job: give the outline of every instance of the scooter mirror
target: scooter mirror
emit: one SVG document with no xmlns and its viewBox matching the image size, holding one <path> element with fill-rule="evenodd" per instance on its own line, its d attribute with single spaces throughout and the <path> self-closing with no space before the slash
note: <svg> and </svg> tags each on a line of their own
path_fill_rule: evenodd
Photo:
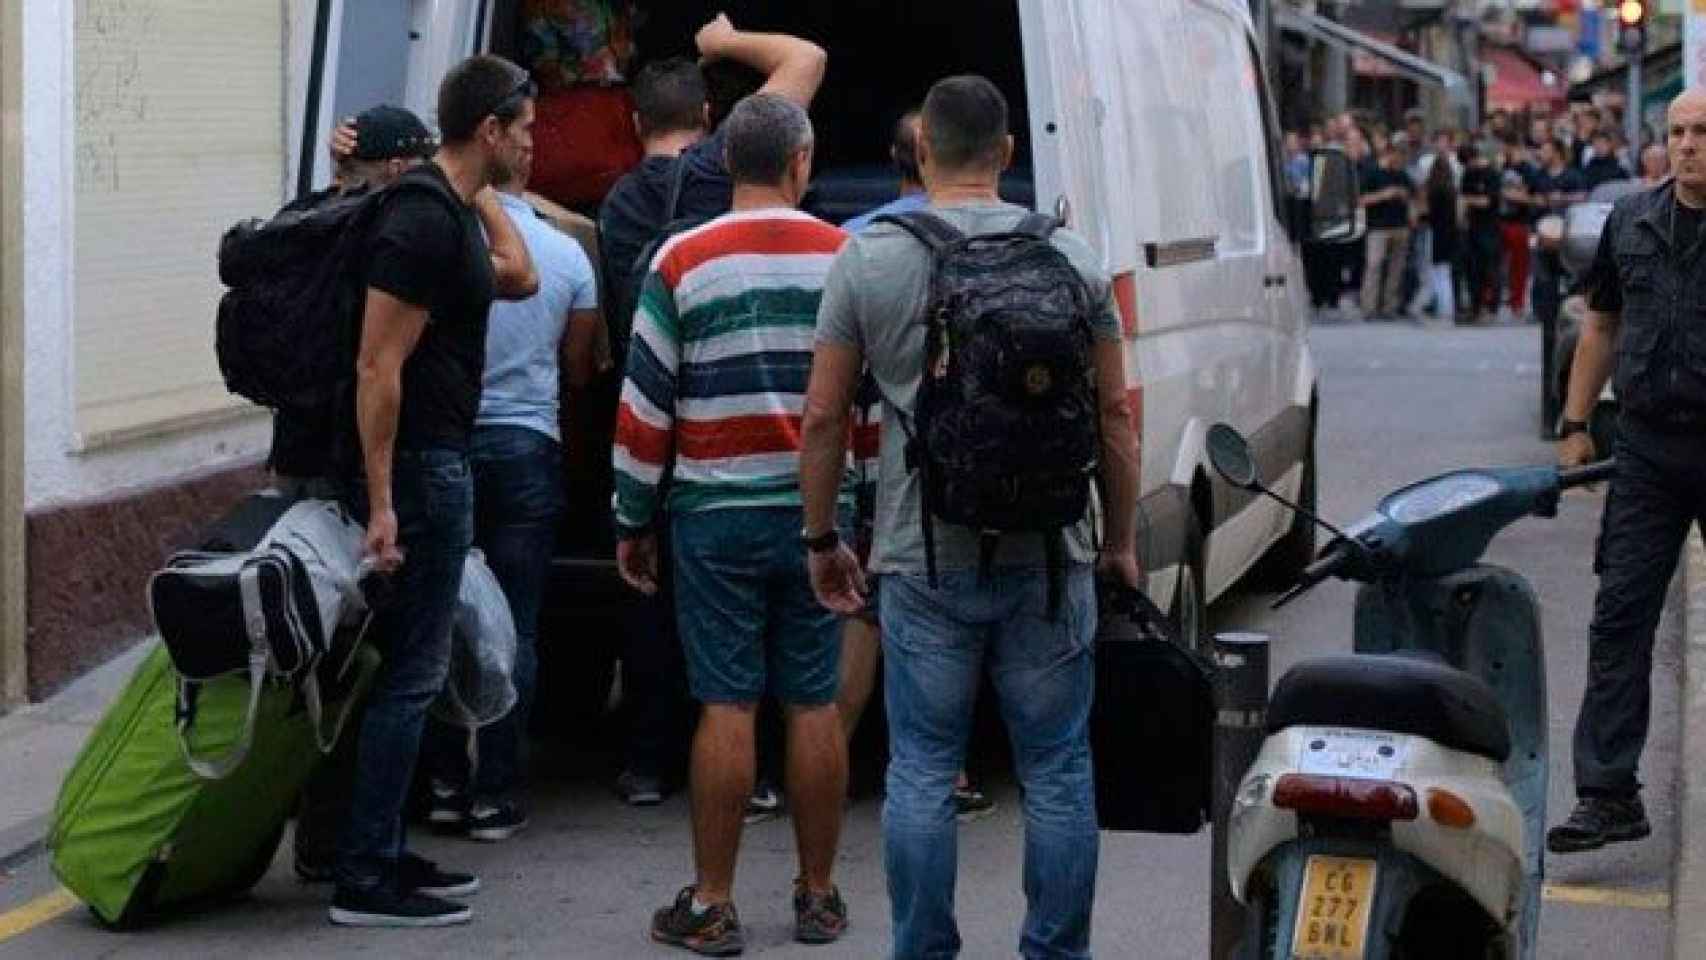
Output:
<svg viewBox="0 0 1706 960">
<path fill-rule="evenodd" d="M 1236 429 L 1224 423 L 1218 423 L 1209 428 L 1206 443 L 1210 459 L 1215 468 L 1229 484 L 1247 490 L 1259 490 L 1261 485 L 1256 465 L 1248 442 Z"/>
</svg>

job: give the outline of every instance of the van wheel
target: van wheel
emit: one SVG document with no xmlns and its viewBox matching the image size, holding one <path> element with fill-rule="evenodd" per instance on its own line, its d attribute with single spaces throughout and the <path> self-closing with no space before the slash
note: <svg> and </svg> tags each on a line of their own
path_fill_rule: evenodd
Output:
<svg viewBox="0 0 1706 960">
<path fill-rule="evenodd" d="M 1198 519 L 1193 514 L 1187 517 L 1184 550 L 1168 614 L 1169 620 L 1179 644 L 1186 649 L 1207 656 L 1211 654 L 1207 623 L 1206 590 L 1203 574 L 1204 568 L 1204 547 Z"/>
<path fill-rule="evenodd" d="M 1294 513 L 1291 525 L 1286 534 L 1270 548 L 1258 564 L 1253 580 L 1260 585 L 1285 590 L 1293 585 L 1316 556 L 1316 531 L 1314 523 L 1300 513 Z M 1311 513 L 1317 513 L 1318 490 L 1316 440 L 1313 413 L 1306 449 L 1298 503 Z"/>
</svg>

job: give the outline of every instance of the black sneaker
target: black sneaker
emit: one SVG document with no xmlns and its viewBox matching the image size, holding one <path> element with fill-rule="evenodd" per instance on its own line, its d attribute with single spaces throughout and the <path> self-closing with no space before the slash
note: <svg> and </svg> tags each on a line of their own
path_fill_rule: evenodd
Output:
<svg viewBox="0 0 1706 960">
<path fill-rule="evenodd" d="M 1565 823 L 1550 830 L 1547 836 L 1547 849 L 1554 853 L 1564 854 L 1598 849 L 1611 842 L 1633 841 L 1650 836 L 1651 829 L 1639 796 L 1619 797 L 1582 796 Z"/>
<path fill-rule="evenodd" d="M 471 806 L 466 822 L 468 838 L 476 841 L 489 842 L 501 842 L 509 839 L 529 825 L 529 818 L 520 805 L 512 800 L 501 800 L 496 802 L 477 801 Z"/>
<path fill-rule="evenodd" d="M 658 778 L 625 770 L 617 778 L 614 787 L 619 798 L 627 805 L 638 807 L 648 807 L 662 804 L 664 797 L 662 781 Z"/>
<path fill-rule="evenodd" d="M 453 831 L 462 827 L 466 820 L 469 803 L 467 795 L 462 789 L 442 780 L 435 778 L 430 782 L 430 803 L 427 818 L 429 825 L 436 829 Z"/>
<path fill-rule="evenodd" d="M 472 874 L 442 870 L 432 861 L 411 853 L 405 853 L 398 863 L 398 882 L 403 890 L 435 898 L 464 897 L 477 893 L 481 887 L 479 879 Z"/>
<path fill-rule="evenodd" d="M 832 887 L 828 893 L 814 893 L 807 888 L 804 880 L 797 877 L 795 881 L 793 903 L 796 918 L 795 941 L 805 944 L 827 944 L 838 940 L 846 931 L 848 924 L 848 913 L 846 905 L 838 889 Z"/>
<path fill-rule="evenodd" d="M 733 903 L 707 906 L 702 913 L 695 910 L 694 899 L 695 887 L 689 886 L 681 891 L 672 905 L 659 909 L 655 914 L 650 934 L 655 942 L 681 947 L 704 956 L 723 957 L 740 955 L 744 949 L 744 935 Z"/>
<path fill-rule="evenodd" d="M 329 911 L 330 922 L 342 926 L 420 928 L 441 927 L 469 923 L 472 918 L 471 909 L 465 905 L 451 902 L 416 891 L 400 892 L 385 886 L 369 891 L 361 891 L 340 887 L 336 892 Z"/>
<path fill-rule="evenodd" d="M 781 794 L 774 785 L 764 781 L 760 781 L 748 799 L 744 822 L 749 825 L 761 823 L 775 819 L 781 814 L 783 805 Z"/>
<path fill-rule="evenodd" d="M 957 819 L 962 823 L 968 823 L 989 816 L 996 808 L 995 802 L 973 786 L 968 785 L 964 787 L 956 787 L 953 796 Z"/>
</svg>

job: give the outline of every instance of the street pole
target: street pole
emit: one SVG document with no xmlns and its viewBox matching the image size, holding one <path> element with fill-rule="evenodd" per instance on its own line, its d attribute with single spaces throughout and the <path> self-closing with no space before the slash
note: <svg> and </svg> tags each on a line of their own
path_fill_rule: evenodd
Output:
<svg viewBox="0 0 1706 960">
<path fill-rule="evenodd" d="M 1214 640 L 1216 711 L 1211 834 L 1211 960 L 1231 960 L 1245 930 L 1245 910 L 1232 897 L 1227 874 L 1227 820 L 1237 787 L 1259 751 L 1265 736 L 1265 721 L 1269 675 L 1269 636 L 1261 633 L 1221 633 Z"/>
<path fill-rule="evenodd" d="M 1644 50 L 1637 49 L 1629 52 L 1629 83 L 1625 111 L 1626 137 L 1632 157 L 1638 166 L 1640 152 L 1643 147 L 1641 140 L 1642 70 L 1644 55 Z"/>
</svg>

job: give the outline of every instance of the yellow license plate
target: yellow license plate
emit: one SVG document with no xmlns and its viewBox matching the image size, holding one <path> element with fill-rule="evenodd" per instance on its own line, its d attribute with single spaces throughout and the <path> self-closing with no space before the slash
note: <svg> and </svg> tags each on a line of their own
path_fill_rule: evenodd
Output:
<svg viewBox="0 0 1706 960">
<path fill-rule="evenodd" d="M 1375 887 L 1376 861 L 1317 855 L 1308 859 L 1294 935 L 1292 955 L 1296 960 L 1359 960 L 1363 958 Z"/>
</svg>

